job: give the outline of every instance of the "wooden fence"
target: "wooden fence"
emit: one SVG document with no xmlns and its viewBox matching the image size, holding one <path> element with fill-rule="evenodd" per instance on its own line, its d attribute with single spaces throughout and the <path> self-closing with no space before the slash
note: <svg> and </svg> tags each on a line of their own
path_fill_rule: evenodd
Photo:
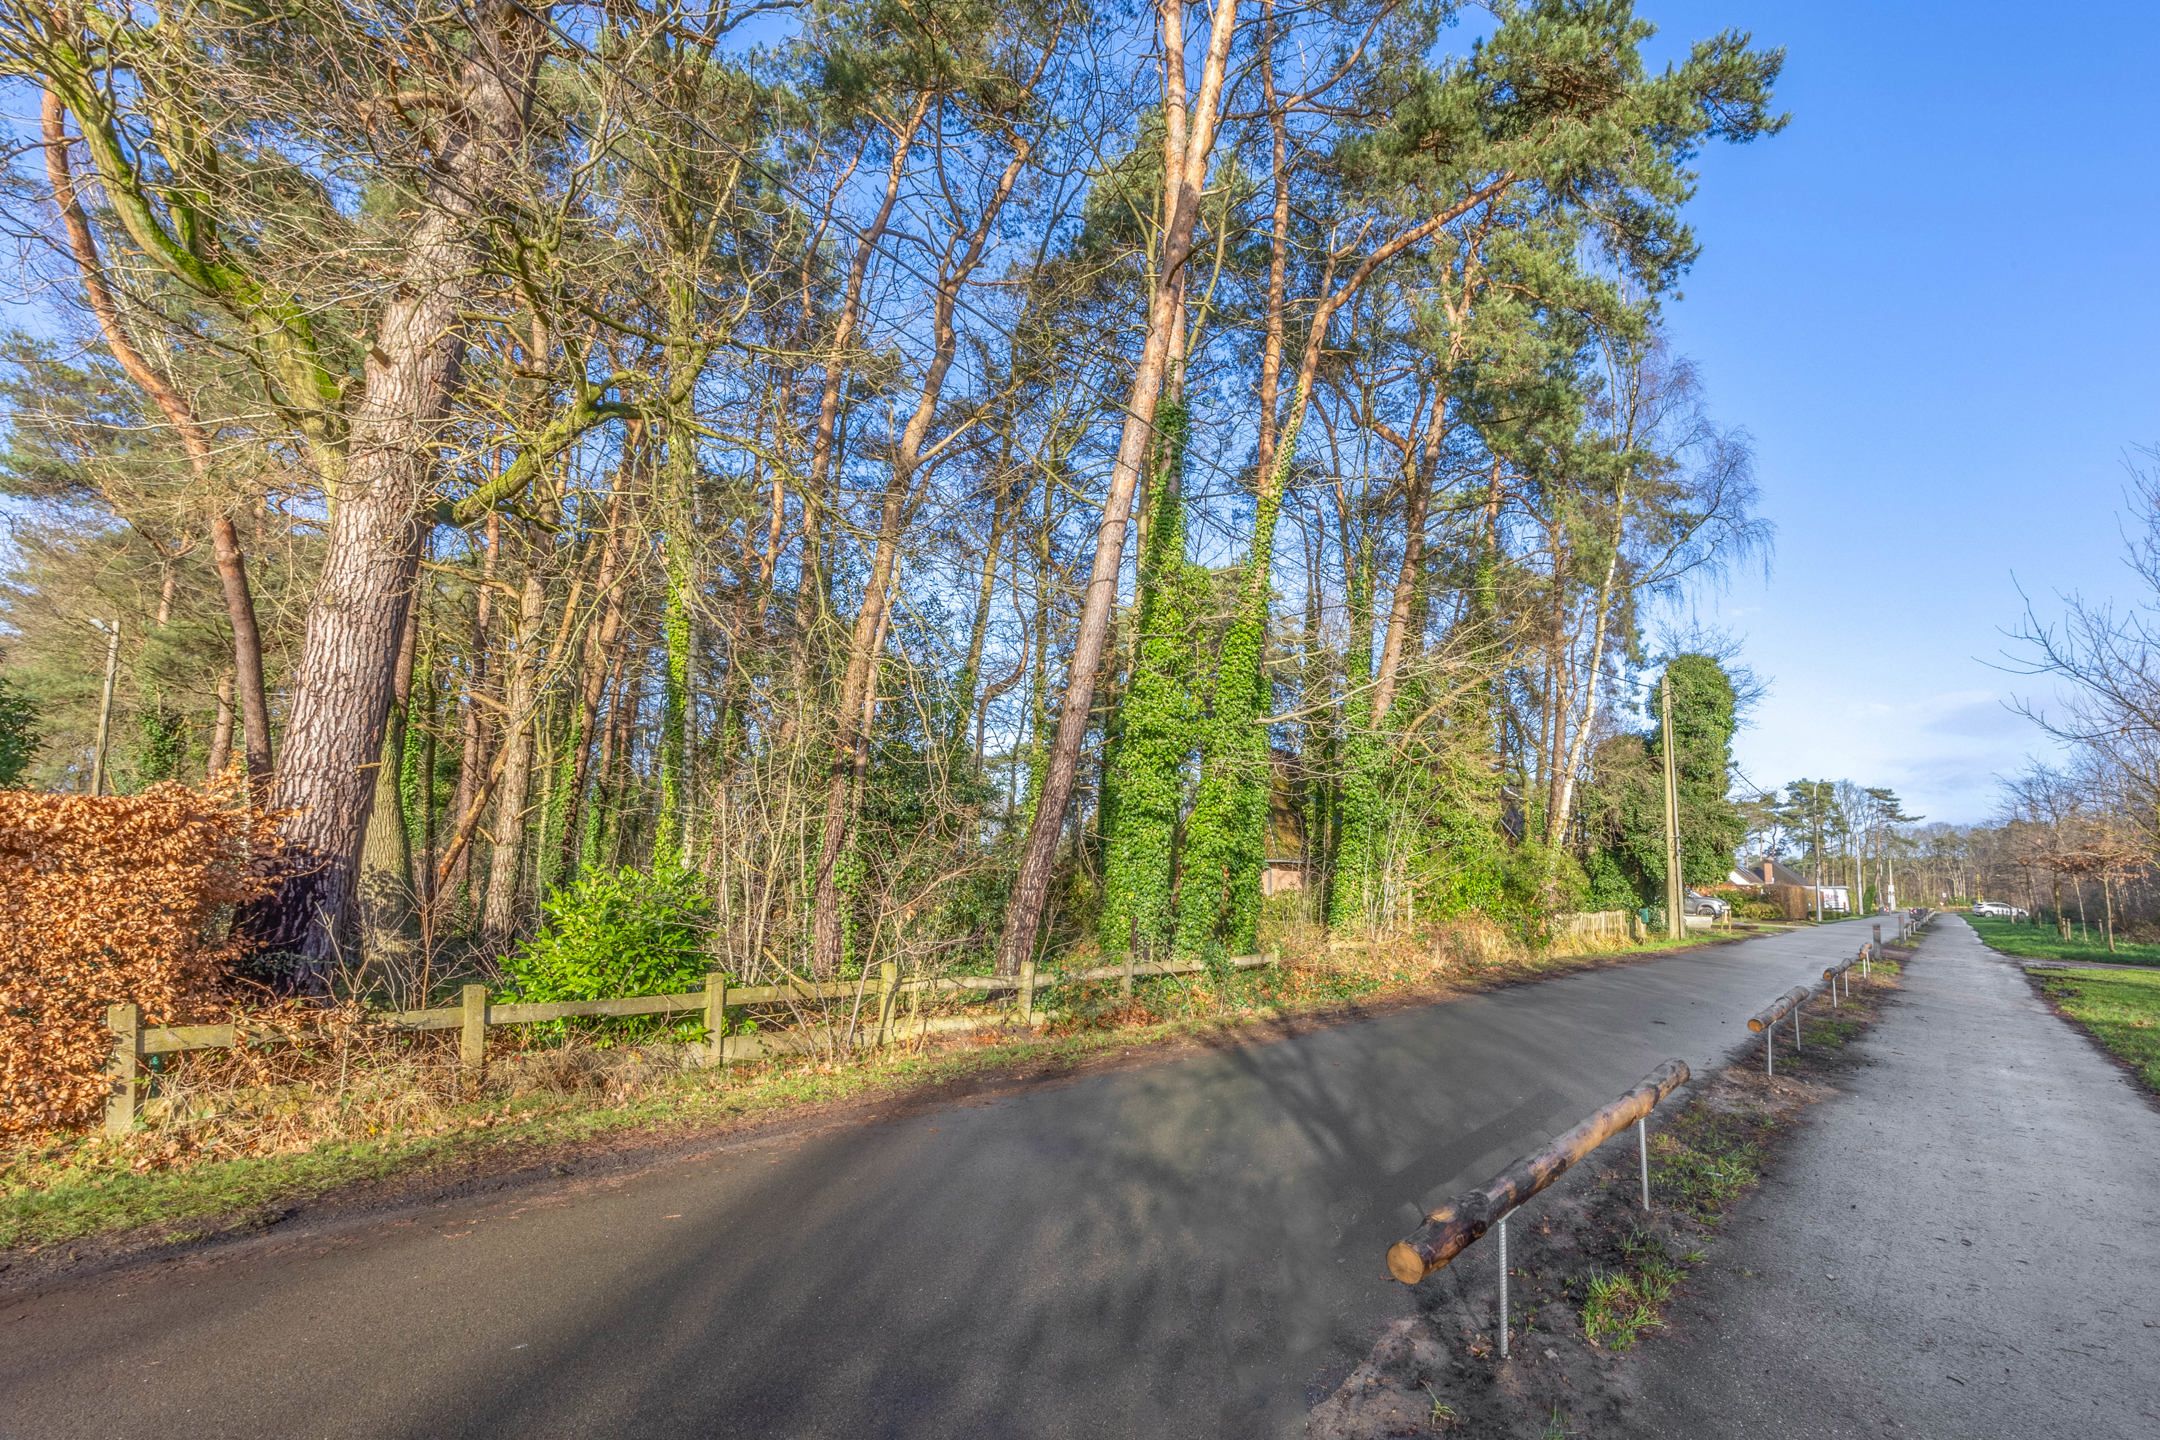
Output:
<svg viewBox="0 0 2160 1440">
<path fill-rule="evenodd" d="M 1641 923 L 1634 912 L 1626 910 L 1572 913 L 1554 917 L 1553 932 L 1555 939 L 1596 943 L 1631 943 L 1641 937 Z"/>
<path fill-rule="evenodd" d="M 1204 961 L 1136 963 L 1129 955 L 1122 964 L 1041 973 L 1031 960 L 1015 976 L 901 977 L 892 961 L 855 981 L 816 983 L 790 978 L 783 984 L 751 986 L 731 983 L 724 974 L 707 974 L 705 987 L 695 991 L 577 1002 L 492 1002 L 484 985 L 464 985 L 458 1006 L 385 1012 L 376 1017 L 391 1028 L 405 1031 L 460 1030 L 459 1067 L 475 1077 L 485 1070 L 489 1027 L 589 1018 L 702 1016 L 701 1063 L 712 1065 L 816 1050 L 830 1028 L 803 1027 L 728 1034 L 729 1012 L 742 1007 L 849 1001 L 844 1031 L 850 1041 L 868 1034 L 874 1044 L 887 1045 L 933 1033 L 974 1029 L 1016 1020 L 1025 1026 L 1040 1023 L 1037 995 L 1056 987 L 1117 980 L 1127 996 L 1137 979 L 1206 973 Z M 291 1038 L 271 1029 L 252 1031 L 245 1023 L 144 1027 L 137 1004 L 109 1006 L 107 1022 L 112 1038 L 105 1130 L 116 1135 L 134 1129 L 140 1106 L 144 1058 L 201 1049 L 230 1048 L 248 1039 L 277 1044 Z M 922 997 L 1011 994 L 1014 1016 L 922 1016 Z M 1279 963 L 1279 952 L 1228 958 L 1232 970 L 1251 970 Z M 899 1014 L 902 997 L 908 1000 L 908 1014 Z"/>
</svg>

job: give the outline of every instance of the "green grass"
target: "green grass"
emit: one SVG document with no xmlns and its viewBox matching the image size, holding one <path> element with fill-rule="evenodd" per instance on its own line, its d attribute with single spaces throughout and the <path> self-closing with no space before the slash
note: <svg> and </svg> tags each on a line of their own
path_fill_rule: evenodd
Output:
<svg viewBox="0 0 2160 1440">
<path fill-rule="evenodd" d="M 2160 972 L 2149 974 L 2127 971 L 2071 970 L 2035 972 L 2046 991 L 2062 1012 L 2082 1026 L 2114 1054 L 2129 1064 L 2148 1088 L 2160 1094 Z"/>
<path fill-rule="evenodd" d="M 1760 1178 L 1764 1160 L 1763 1141 L 1770 1127 L 1762 1117 L 1692 1107 L 1682 1111 L 1672 1124 L 1652 1138 L 1653 1188 L 1658 1193 L 1672 1198 L 1705 1224 L 1711 1224 Z"/>
<path fill-rule="evenodd" d="M 1624 1268 L 1617 1272 L 1595 1271 L 1588 1280 L 1580 1313 L 1585 1336 L 1592 1345 L 1616 1352 L 1630 1350 L 1645 1331 L 1662 1327 L 1661 1311 L 1683 1277 L 1685 1260 L 1674 1258 L 1659 1240 L 1639 1233 L 1623 1242 Z"/>
<path fill-rule="evenodd" d="M 2000 953 L 2020 958 L 2078 962 L 2160 966 L 2160 944 L 2127 942 L 2119 938 L 2112 952 L 2096 929 L 2090 939 L 2080 939 L 2074 926 L 2071 939 L 2064 939 L 2050 926 L 1968 915 L 1967 919 L 1982 940 Z"/>
</svg>

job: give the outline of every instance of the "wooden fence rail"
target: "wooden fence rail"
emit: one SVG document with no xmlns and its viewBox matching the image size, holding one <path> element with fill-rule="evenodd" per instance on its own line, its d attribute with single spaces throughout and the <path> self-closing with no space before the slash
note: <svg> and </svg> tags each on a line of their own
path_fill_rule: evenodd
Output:
<svg viewBox="0 0 2160 1440">
<path fill-rule="evenodd" d="M 728 1012 L 744 1006 L 853 1001 L 846 1028 L 851 1032 L 870 1032 L 874 1044 L 885 1045 L 934 1033 L 978 1028 L 1004 1022 L 996 1017 L 920 1015 L 922 996 L 1011 995 L 1019 1024 L 1038 1023 L 1037 995 L 1059 986 L 1117 980 L 1129 995 L 1134 979 L 1201 974 L 1211 967 L 1200 961 L 1135 963 L 1130 959 L 1118 965 L 1040 972 L 1031 960 L 1014 976 L 900 977 L 893 961 L 856 981 L 814 983 L 790 977 L 786 983 L 750 986 L 731 983 L 724 974 L 710 973 L 702 990 L 573 1002 L 492 1002 L 483 984 L 464 985 L 458 1006 L 384 1012 L 377 1017 L 393 1029 L 408 1031 L 460 1030 L 460 1067 L 473 1076 L 485 1071 L 489 1027 L 594 1018 L 702 1016 L 704 1064 L 719 1064 L 816 1050 L 820 1033 L 811 1027 L 728 1034 Z M 251 1039 L 274 1044 L 291 1039 L 284 1032 L 240 1023 L 144 1027 L 136 1004 L 109 1006 L 106 1019 L 112 1040 L 105 1124 L 108 1134 L 133 1130 L 140 1106 L 144 1057 L 234 1046 Z M 1279 951 L 1229 958 L 1228 965 L 1239 972 L 1279 964 Z M 897 1015 L 902 996 L 911 1000 L 907 1018 Z"/>
<path fill-rule="evenodd" d="M 1429 1215 L 1416 1231 L 1390 1248 L 1386 1259 L 1390 1273 L 1405 1285 L 1413 1285 L 1445 1266 L 1489 1231 L 1497 1231 L 1499 1280 L 1498 1351 L 1503 1362 L 1510 1354 L 1508 1221 L 1512 1212 L 1556 1181 L 1563 1173 L 1631 1124 L 1638 1137 L 1642 1206 L 1647 1213 L 1652 1203 L 1646 1117 L 1691 1076 L 1685 1061 L 1671 1058 L 1626 1092 L 1541 1149 L 1514 1162 L 1492 1180 Z"/>
<path fill-rule="evenodd" d="M 1443 1267 L 1514 1210 L 1552 1184 L 1562 1174 L 1622 1130 L 1640 1121 L 1691 1076 L 1685 1061 L 1670 1058 L 1630 1089 L 1540 1150 L 1516 1160 L 1491 1181 L 1430 1214 L 1415 1232 L 1390 1248 L 1386 1257 L 1390 1274 L 1403 1284 L 1416 1284 Z"/>
</svg>

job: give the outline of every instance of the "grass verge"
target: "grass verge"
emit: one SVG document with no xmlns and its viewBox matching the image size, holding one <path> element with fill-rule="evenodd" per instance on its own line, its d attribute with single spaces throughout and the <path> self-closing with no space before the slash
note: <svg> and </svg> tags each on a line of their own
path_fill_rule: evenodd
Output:
<svg viewBox="0 0 2160 1440">
<path fill-rule="evenodd" d="M 2114 970 L 2030 971 L 2058 1012 L 2079 1025 L 2136 1074 L 2148 1090 L 2160 1095 L 2160 973 Z"/>
<path fill-rule="evenodd" d="M 2076 930 L 2067 940 L 2051 927 L 1968 914 L 1965 918 L 1985 944 L 2003 954 L 2025 959 L 2132 965 L 2160 967 L 2160 944 L 2134 943 L 2118 939 L 2113 950 L 2101 938 L 2078 938 Z"/>
</svg>

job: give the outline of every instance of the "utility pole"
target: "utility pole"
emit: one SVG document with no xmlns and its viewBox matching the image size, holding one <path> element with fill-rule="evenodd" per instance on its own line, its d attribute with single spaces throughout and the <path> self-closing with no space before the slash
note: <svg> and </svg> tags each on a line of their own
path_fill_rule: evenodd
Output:
<svg viewBox="0 0 2160 1440">
<path fill-rule="evenodd" d="M 1811 796 L 1810 805 L 1815 806 L 1814 821 L 1814 876 L 1813 897 L 1816 923 L 1821 924 L 1824 918 L 1823 903 L 1823 887 L 1825 876 L 1823 849 L 1824 838 L 1819 796 Z"/>
<path fill-rule="evenodd" d="M 1684 894 L 1678 826 L 1677 788 L 1672 715 L 1671 677 L 1669 669 L 1661 686 L 1662 704 L 1665 815 L 1666 829 L 1666 906 L 1669 938 L 1684 938 L 1685 928 L 1683 898 Z"/>
<path fill-rule="evenodd" d="M 90 794 L 94 796 L 103 796 L 106 780 L 106 765 L 111 713 L 115 691 L 119 629 L 118 621 L 92 620 L 92 624 L 106 632 L 108 641 L 99 714 L 95 736 Z"/>
</svg>

